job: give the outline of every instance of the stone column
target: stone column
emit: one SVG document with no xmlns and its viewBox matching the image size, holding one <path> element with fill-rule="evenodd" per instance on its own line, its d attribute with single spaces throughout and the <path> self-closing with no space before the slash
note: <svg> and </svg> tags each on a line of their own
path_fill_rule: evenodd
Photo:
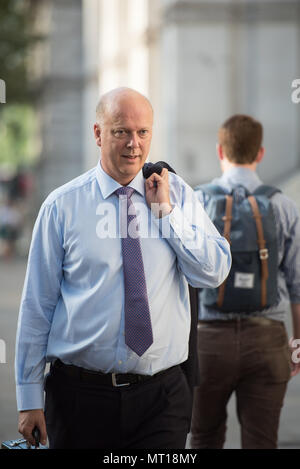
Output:
<svg viewBox="0 0 300 469">
<path fill-rule="evenodd" d="M 165 153 L 178 172 L 192 185 L 209 180 L 220 173 L 215 151 L 216 136 L 219 125 L 233 113 L 248 113 L 262 121 L 265 131 L 266 157 L 260 168 L 260 175 L 268 182 L 272 182 L 293 171 L 300 164 L 299 119 L 300 114 L 298 108 L 291 100 L 291 81 L 300 76 L 299 63 L 300 50 L 299 39 L 300 4 L 297 0 L 283 2 L 247 0 L 243 1 L 217 0 L 206 1 L 198 0 L 164 0 L 162 27 L 162 106 L 166 122 Z"/>
<path fill-rule="evenodd" d="M 45 39 L 42 45 L 43 51 L 43 71 L 40 81 L 40 90 L 39 109 L 41 136 L 41 154 L 37 177 L 37 182 L 40 202 L 54 189 L 82 173 L 84 165 L 83 156 L 83 107 L 82 103 L 83 93 L 82 27 L 82 0 L 43 0 L 40 5 L 40 13 L 47 18 L 48 28 Z"/>
<path fill-rule="evenodd" d="M 100 5 L 99 0 L 83 0 L 82 22 L 83 26 L 83 57 L 84 79 L 82 128 L 83 146 L 83 160 L 84 170 L 88 170 L 96 165 L 99 159 L 99 149 L 96 145 L 93 132 L 93 128 L 96 118 L 96 106 L 99 99 L 99 68 L 100 46 L 99 42 L 100 24 Z"/>
</svg>

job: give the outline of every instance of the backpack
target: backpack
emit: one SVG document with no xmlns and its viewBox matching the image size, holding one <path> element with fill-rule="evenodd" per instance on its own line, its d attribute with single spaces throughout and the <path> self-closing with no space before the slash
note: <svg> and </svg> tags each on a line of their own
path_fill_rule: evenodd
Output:
<svg viewBox="0 0 300 469">
<path fill-rule="evenodd" d="M 265 309 L 276 303 L 277 297 L 278 249 L 277 244 L 277 233 L 274 213 L 270 198 L 280 190 L 272 186 L 260 185 L 252 194 L 242 185 L 237 186 L 230 192 L 221 186 L 210 184 L 204 184 L 195 188 L 196 192 L 199 188 L 205 195 L 209 196 L 206 211 L 218 230 L 230 243 L 232 258 L 232 267 L 226 280 L 216 289 L 204 288 L 201 292 L 201 302 L 208 307 L 225 312 L 244 312 L 249 313 Z"/>
</svg>

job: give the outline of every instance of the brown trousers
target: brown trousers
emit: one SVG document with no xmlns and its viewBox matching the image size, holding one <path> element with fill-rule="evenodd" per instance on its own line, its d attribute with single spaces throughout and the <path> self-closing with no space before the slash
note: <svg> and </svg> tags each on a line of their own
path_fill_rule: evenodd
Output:
<svg viewBox="0 0 300 469">
<path fill-rule="evenodd" d="M 286 331 L 284 323 L 260 317 L 227 321 L 200 321 L 198 325 L 198 352 L 200 371 L 200 386 L 195 388 L 191 436 L 191 447 L 195 449 L 216 448 L 222 448 L 225 441 L 227 413 L 226 408 L 230 397 L 235 391 L 237 403 L 237 414 L 241 429 L 241 444 L 243 449 L 276 449 L 280 414 L 291 370 L 290 356 Z"/>
</svg>

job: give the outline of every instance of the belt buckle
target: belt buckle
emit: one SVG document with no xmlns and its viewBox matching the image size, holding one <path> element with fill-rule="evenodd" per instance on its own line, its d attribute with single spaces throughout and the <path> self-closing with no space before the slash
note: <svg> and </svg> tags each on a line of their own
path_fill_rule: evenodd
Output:
<svg viewBox="0 0 300 469">
<path fill-rule="evenodd" d="M 131 384 L 129 383 L 123 383 L 121 384 L 117 383 L 117 379 L 116 379 L 118 374 L 114 373 L 112 373 L 112 383 L 114 387 L 119 387 L 128 386 Z"/>
</svg>

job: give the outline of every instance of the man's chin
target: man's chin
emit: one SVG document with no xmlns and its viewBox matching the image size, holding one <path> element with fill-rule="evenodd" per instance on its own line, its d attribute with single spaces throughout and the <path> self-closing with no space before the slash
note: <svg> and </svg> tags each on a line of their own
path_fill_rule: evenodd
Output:
<svg viewBox="0 0 300 469">
<path fill-rule="evenodd" d="M 140 170 L 142 167 L 144 163 L 139 157 L 137 157 L 133 159 L 125 159 L 125 157 L 122 161 L 122 163 L 120 166 L 121 171 L 125 173 L 128 173 L 132 174 L 133 173 L 137 174 Z"/>
<path fill-rule="evenodd" d="M 134 161 L 134 163 L 128 164 L 122 164 L 120 168 L 119 166 L 119 171 L 122 178 L 123 179 L 128 181 L 127 183 L 134 179 L 139 172 L 143 166 L 144 163 L 139 160 L 138 161 Z"/>
</svg>

